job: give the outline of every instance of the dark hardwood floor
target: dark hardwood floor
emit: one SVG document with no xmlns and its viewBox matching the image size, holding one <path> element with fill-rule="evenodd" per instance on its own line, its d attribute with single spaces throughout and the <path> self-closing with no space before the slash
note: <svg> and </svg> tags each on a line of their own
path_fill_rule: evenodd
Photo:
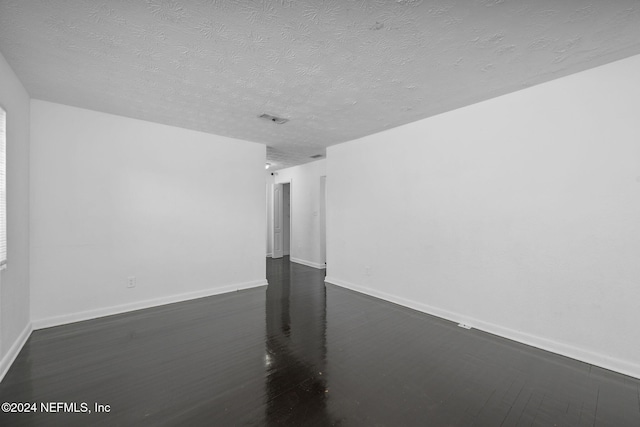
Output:
<svg viewBox="0 0 640 427">
<path fill-rule="evenodd" d="M 267 260 L 269 287 L 243 291 L 52 328 L 34 332 L 0 386 L 0 402 L 36 402 L 39 412 L 26 414 L 0 413 L 0 426 L 419 426 L 640 426 L 640 381 L 615 373 L 474 330 L 465 330 L 452 323 L 324 283 L 324 272 L 284 260 Z M 42 413 L 39 404 L 50 402 L 85 403 L 92 413 Z M 109 413 L 95 413 L 94 403 L 110 405 Z"/>
</svg>

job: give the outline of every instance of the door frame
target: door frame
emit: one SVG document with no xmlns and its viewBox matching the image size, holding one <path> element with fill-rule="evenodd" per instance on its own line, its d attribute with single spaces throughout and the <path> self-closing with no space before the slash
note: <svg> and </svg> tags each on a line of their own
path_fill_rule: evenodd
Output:
<svg viewBox="0 0 640 427">
<path fill-rule="evenodd" d="M 271 237 L 270 235 L 272 249 L 271 258 L 282 258 L 276 256 L 275 244 L 275 227 L 276 217 L 275 213 L 277 207 L 275 193 L 276 186 L 281 185 L 289 184 L 289 255 L 290 259 L 293 251 L 293 211 L 293 179 L 292 179 L 275 182 L 272 185 L 271 194 L 272 204 L 272 218 Z M 282 213 L 283 206 L 279 206 Z"/>
</svg>

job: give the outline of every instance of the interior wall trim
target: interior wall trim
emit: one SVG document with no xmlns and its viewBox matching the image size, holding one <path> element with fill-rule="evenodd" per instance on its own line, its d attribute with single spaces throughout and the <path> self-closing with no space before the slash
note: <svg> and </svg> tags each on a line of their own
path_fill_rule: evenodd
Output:
<svg viewBox="0 0 640 427">
<path fill-rule="evenodd" d="M 311 267 L 318 269 L 325 269 L 327 265 L 297 258 L 293 257 L 290 256 L 290 261 L 296 263 Z"/>
<path fill-rule="evenodd" d="M 33 330 L 32 324 L 30 322 L 20 334 L 9 349 L 0 362 L 0 383 L 4 378 L 8 371 L 30 336 Z"/>
<path fill-rule="evenodd" d="M 198 291 L 173 295 L 169 296 L 102 308 L 63 315 L 39 319 L 32 321 L 33 329 L 37 330 L 72 323 L 128 312 L 143 309 L 200 298 L 232 292 L 240 290 L 264 286 L 268 284 L 266 279 L 235 284 Z"/>
<path fill-rule="evenodd" d="M 518 331 L 494 324 L 465 316 L 461 314 L 435 307 L 395 295 L 351 283 L 335 277 L 326 276 L 325 282 L 329 284 L 344 288 L 441 318 L 458 324 L 463 323 L 479 330 L 530 346 L 589 364 L 620 373 L 640 380 L 640 364 L 618 359 L 582 348 L 575 347 L 552 340 Z"/>
</svg>

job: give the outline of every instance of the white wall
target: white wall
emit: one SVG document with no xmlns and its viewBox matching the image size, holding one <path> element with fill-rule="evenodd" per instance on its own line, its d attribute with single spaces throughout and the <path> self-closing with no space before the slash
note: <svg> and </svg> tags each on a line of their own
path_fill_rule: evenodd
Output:
<svg viewBox="0 0 640 427">
<path fill-rule="evenodd" d="M 328 282 L 356 289 L 383 298 L 618 371 L 640 378 L 638 326 L 640 322 L 640 165 L 640 84 L 640 55 L 614 63 L 354 141 L 328 148 L 327 173 L 330 189 L 328 193 Z"/>
<path fill-rule="evenodd" d="M 8 245 L 7 268 L 0 273 L 0 379 L 1 379 L 30 333 L 29 282 L 29 136 L 30 105 L 28 94 L 2 55 L 0 55 L 0 103 L 6 111 L 7 149 L 7 241 Z"/>
<path fill-rule="evenodd" d="M 41 101 L 33 100 L 31 107 L 32 140 L 31 153 L 31 257 L 32 307 L 34 326 L 41 327 L 163 303 L 265 284 L 264 236 L 266 231 L 264 178 L 265 146 L 243 141 Z M 137 286 L 131 290 L 126 287 L 128 276 L 137 276 Z"/>
<path fill-rule="evenodd" d="M 290 260 L 296 262 L 319 268 L 323 268 L 325 262 L 321 248 L 320 207 L 320 177 L 326 175 L 326 161 L 325 159 L 277 171 L 275 178 L 275 183 L 291 182 L 291 232 L 292 238 Z"/>
</svg>

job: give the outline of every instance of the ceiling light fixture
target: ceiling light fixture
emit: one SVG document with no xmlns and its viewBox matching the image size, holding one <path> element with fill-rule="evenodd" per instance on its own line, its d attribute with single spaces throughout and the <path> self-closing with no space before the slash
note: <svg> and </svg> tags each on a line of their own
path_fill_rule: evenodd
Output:
<svg viewBox="0 0 640 427">
<path fill-rule="evenodd" d="M 287 120 L 289 119 L 279 117 L 265 113 L 257 117 L 273 122 L 277 124 L 283 124 L 290 120 Z"/>
</svg>

